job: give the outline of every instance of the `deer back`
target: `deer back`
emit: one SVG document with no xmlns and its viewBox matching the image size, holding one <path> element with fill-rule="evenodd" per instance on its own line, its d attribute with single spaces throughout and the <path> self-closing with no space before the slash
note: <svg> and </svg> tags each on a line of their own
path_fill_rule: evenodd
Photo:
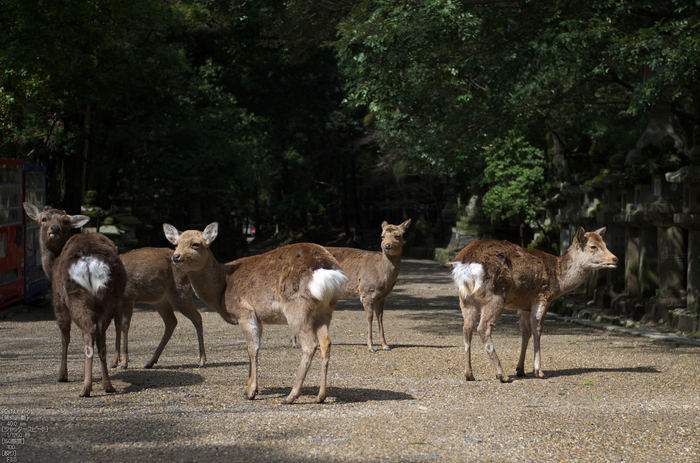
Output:
<svg viewBox="0 0 700 463">
<path fill-rule="evenodd" d="M 173 268 L 172 257 L 174 250 L 167 248 L 157 248 L 147 247 L 133 250 L 121 255 L 120 256 L 125 268 L 127 276 L 127 283 L 125 291 L 125 300 L 133 299 L 147 303 L 155 303 L 162 299 L 166 293 L 176 290 L 187 290 L 189 286 L 189 281 L 183 272 Z"/>
<path fill-rule="evenodd" d="M 381 252 L 374 252 L 352 248 L 336 247 L 327 247 L 327 249 L 340 265 L 347 278 L 341 297 L 346 298 L 357 298 L 362 293 L 372 290 L 385 292 L 392 289 L 398 275 L 398 270 L 386 258 Z"/>
<path fill-rule="evenodd" d="M 287 304 L 303 303 L 313 297 L 309 286 L 315 271 L 320 269 L 341 270 L 340 266 L 330 253 L 319 245 L 308 243 L 300 243 L 281 247 L 263 254 L 239 259 L 227 265 L 230 269 L 227 281 L 226 302 L 228 306 L 239 301 L 256 308 L 257 315 L 264 319 L 273 316 L 272 312 Z"/>
<path fill-rule="evenodd" d="M 537 250 L 525 249 L 507 241 L 487 240 L 478 240 L 471 243 L 458 254 L 453 262 L 458 262 L 471 269 L 481 272 L 481 278 L 479 288 L 482 292 L 511 294 L 521 299 L 528 299 L 549 288 L 555 276 L 557 269 L 557 257 Z"/>
<path fill-rule="evenodd" d="M 67 306 L 71 311 L 71 315 L 75 322 L 80 325 L 80 321 L 76 319 L 87 315 L 74 309 L 84 306 L 116 309 L 116 304 L 122 297 L 126 284 L 126 273 L 113 242 L 103 235 L 98 233 L 75 235 L 68 240 L 62 252 L 53 269 L 53 285 L 54 298 Z M 113 312 L 102 314 L 100 310 L 90 312 L 91 317 L 108 315 L 113 317 Z M 74 298 L 82 299 L 82 303 L 76 304 Z M 93 324 L 98 321 L 92 320 Z"/>
</svg>

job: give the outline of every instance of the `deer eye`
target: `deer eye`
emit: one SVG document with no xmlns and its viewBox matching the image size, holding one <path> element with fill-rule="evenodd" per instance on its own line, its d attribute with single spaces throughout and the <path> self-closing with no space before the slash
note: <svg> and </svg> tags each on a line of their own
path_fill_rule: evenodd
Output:
<svg viewBox="0 0 700 463">
<path fill-rule="evenodd" d="M 594 250 L 594 251 L 598 249 L 598 247 L 593 245 L 589 247 L 592 249 L 590 250 Z"/>
<path fill-rule="evenodd" d="M 196 249 L 199 248 L 200 244 L 201 243 L 196 242 L 194 243 L 192 243 L 191 247 Z"/>
</svg>

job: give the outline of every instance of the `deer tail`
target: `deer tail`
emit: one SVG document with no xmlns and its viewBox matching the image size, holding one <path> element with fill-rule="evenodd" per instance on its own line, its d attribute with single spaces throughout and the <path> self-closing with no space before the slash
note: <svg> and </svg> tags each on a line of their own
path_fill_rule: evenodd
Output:
<svg viewBox="0 0 700 463">
<path fill-rule="evenodd" d="M 327 306 L 334 305 L 340 297 L 343 285 L 347 279 L 345 275 L 341 270 L 327 269 L 320 268 L 314 271 L 313 276 L 308 286 L 310 291 L 314 298 L 322 302 Z"/>
<path fill-rule="evenodd" d="M 451 262 L 453 268 L 452 275 L 461 296 L 465 298 L 473 294 L 480 289 L 483 284 L 484 272 L 483 265 L 479 263 L 473 263 Z"/>
<path fill-rule="evenodd" d="M 106 286 L 110 279 L 110 266 L 104 261 L 95 256 L 82 256 L 80 259 L 72 264 L 69 269 L 69 274 L 72 279 L 95 297 L 101 289 Z"/>
</svg>

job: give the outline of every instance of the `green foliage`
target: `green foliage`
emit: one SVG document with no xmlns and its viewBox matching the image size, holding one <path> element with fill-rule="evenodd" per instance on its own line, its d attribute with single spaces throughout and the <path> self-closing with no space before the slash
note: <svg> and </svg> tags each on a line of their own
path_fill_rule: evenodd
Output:
<svg viewBox="0 0 700 463">
<path fill-rule="evenodd" d="M 547 133 L 553 133 L 560 144 L 558 156 L 570 154 L 587 158 L 588 165 L 606 161 L 611 156 L 632 149 L 648 119 L 648 113 L 660 102 L 669 101 L 677 129 L 689 147 L 700 141 L 698 75 L 700 71 L 698 2 L 661 1 L 651 4 L 637 1 L 547 2 L 455 2 L 448 0 L 381 1 L 359 3 L 341 24 L 336 45 L 348 83 L 348 103 L 367 106 L 376 118 L 375 126 L 384 134 L 383 147 L 411 160 L 413 171 L 429 170 L 462 184 L 478 177 L 484 167 L 481 148 L 514 129 L 523 134 L 533 145 L 545 150 Z M 498 195 L 504 202 L 508 207 L 509 195 Z M 580 165 L 572 173 L 581 176 Z"/>
<path fill-rule="evenodd" d="M 545 156 L 543 151 L 533 147 L 528 143 L 523 136 L 514 131 L 510 131 L 506 137 L 496 139 L 484 149 L 486 167 L 484 171 L 484 178 L 489 188 L 483 199 L 484 210 L 488 213 L 496 212 L 501 219 L 506 220 L 515 226 L 524 221 L 534 221 L 540 202 L 540 196 L 544 191 Z"/>
<path fill-rule="evenodd" d="M 215 213 L 252 217 L 256 224 L 300 228 L 358 222 L 371 194 L 389 205 L 392 190 L 408 202 L 406 193 L 419 176 L 431 184 L 419 193 L 439 201 L 441 184 L 457 189 L 487 184 L 486 206 L 511 222 L 530 220 L 542 204 L 544 179 L 585 181 L 597 173 L 613 154 L 625 154 L 638 139 L 652 112 L 662 105 L 670 110 L 672 122 L 686 149 L 700 143 L 700 53 L 700 8 L 695 1 L 668 0 L 655 2 L 595 0 L 589 2 L 553 1 L 456 2 L 452 0 L 334 0 L 322 3 L 311 0 L 214 2 L 207 0 L 121 2 L 114 0 L 7 0 L 0 3 L 0 148 L 4 154 L 47 166 L 55 179 L 50 199 L 56 204 L 73 201 L 86 189 L 96 189 L 103 203 L 127 183 L 136 198 L 173 211 L 187 210 L 195 197 Z M 662 166 L 682 163 L 666 154 L 660 161 L 653 156 L 649 163 Z"/>
<path fill-rule="evenodd" d="M 476 39 L 479 21 L 456 3 L 438 0 L 405 2 L 386 1 L 359 4 L 339 26 L 340 39 L 336 44 L 344 71 L 348 77 L 348 89 L 347 102 L 367 107 L 376 118 L 378 128 L 385 135 L 383 146 L 395 152 L 404 153 L 412 162 L 415 170 L 433 172 L 452 177 L 463 173 L 468 166 L 464 161 L 469 151 L 468 127 L 477 114 L 469 114 L 470 89 L 473 88 L 474 62 L 469 58 L 468 44 Z"/>
</svg>

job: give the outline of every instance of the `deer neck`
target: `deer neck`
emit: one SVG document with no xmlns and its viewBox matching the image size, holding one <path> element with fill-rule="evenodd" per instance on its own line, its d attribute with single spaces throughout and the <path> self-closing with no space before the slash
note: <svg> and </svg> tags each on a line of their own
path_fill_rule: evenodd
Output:
<svg viewBox="0 0 700 463">
<path fill-rule="evenodd" d="M 575 289 L 583 283 L 591 271 L 583 267 L 579 262 L 577 258 L 577 253 L 573 246 L 563 256 L 558 259 L 557 277 L 558 285 L 557 295 L 562 295 Z"/>
<path fill-rule="evenodd" d="M 43 243 L 41 246 L 41 255 L 42 267 L 47 278 L 51 283 L 53 280 L 53 270 L 55 266 L 56 262 L 60 256 L 63 246 L 61 246 L 58 250 L 50 248 Z"/>
<path fill-rule="evenodd" d="M 401 253 L 393 255 L 388 255 L 382 251 L 382 255 L 381 264 L 383 269 L 386 273 L 385 274 L 389 275 L 394 278 L 399 275 L 401 264 Z"/>
<path fill-rule="evenodd" d="M 224 267 L 216 261 L 211 254 L 203 268 L 197 271 L 187 272 L 188 277 L 197 296 L 206 304 L 213 308 L 226 319 L 224 303 L 224 295 L 226 287 L 226 271 Z"/>
</svg>

